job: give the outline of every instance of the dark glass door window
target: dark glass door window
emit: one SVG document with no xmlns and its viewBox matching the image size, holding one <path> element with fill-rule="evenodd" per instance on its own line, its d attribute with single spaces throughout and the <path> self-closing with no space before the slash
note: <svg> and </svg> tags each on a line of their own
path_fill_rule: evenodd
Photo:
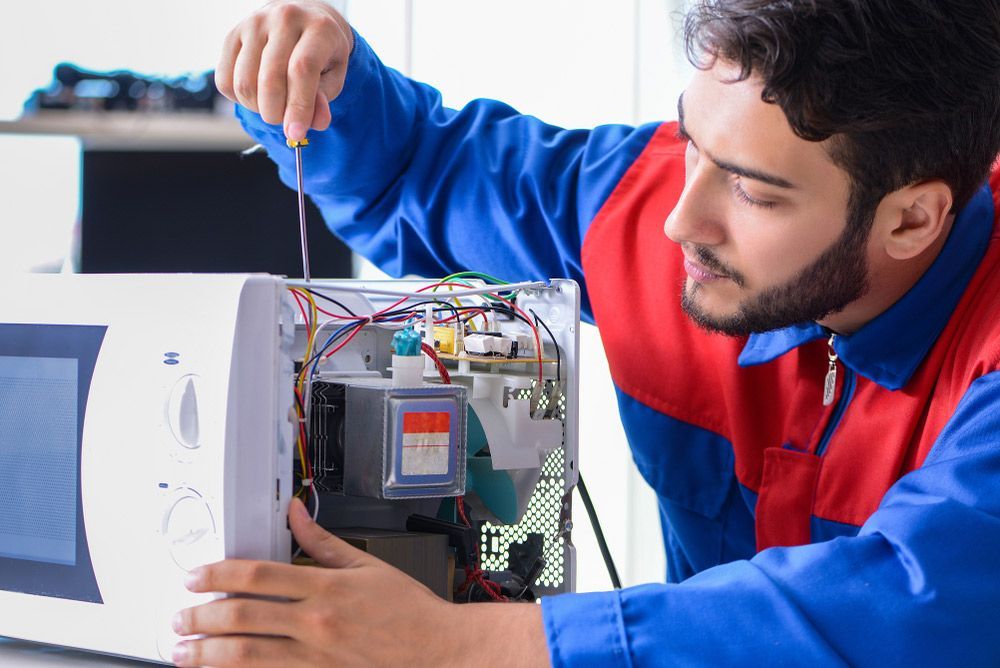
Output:
<svg viewBox="0 0 1000 668">
<path fill-rule="evenodd" d="M 0 324 L 0 589 L 91 602 L 102 602 L 92 567 L 83 516 L 80 470 L 83 426 L 92 375 L 107 328 L 94 326 Z"/>
</svg>

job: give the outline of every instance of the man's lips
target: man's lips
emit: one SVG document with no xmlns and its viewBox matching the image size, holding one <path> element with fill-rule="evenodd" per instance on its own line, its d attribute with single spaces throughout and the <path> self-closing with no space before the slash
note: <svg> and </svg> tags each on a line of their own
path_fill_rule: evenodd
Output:
<svg viewBox="0 0 1000 668">
<path fill-rule="evenodd" d="M 707 283 L 721 280 L 728 277 L 713 273 L 701 265 L 685 257 L 684 266 L 687 273 L 694 281 L 701 283 Z"/>
</svg>

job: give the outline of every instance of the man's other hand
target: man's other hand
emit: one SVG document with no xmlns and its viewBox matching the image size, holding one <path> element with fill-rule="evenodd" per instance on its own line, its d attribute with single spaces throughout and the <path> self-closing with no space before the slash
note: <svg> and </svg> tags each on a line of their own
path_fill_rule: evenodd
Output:
<svg viewBox="0 0 1000 668">
<path fill-rule="evenodd" d="M 246 667 L 418 665 L 439 666 L 457 664 L 449 638 L 465 632 L 460 607 L 438 598 L 430 590 L 403 573 L 338 539 L 313 522 L 302 503 L 294 499 L 289 510 L 290 526 L 301 548 L 325 568 L 230 559 L 193 570 L 186 585 L 191 591 L 251 595 L 269 599 L 230 597 L 181 611 L 173 621 L 179 635 L 201 635 L 205 638 L 182 641 L 175 649 L 174 660 L 180 666 Z"/>
<path fill-rule="evenodd" d="M 283 124 L 287 139 L 302 140 L 310 127 L 319 130 L 327 129 L 330 122 L 329 102 L 337 97 L 343 89 L 348 60 L 353 47 L 353 33 L 348 23 L 336 10 L 320 0 L 274 0 L 239 23 L 227 35 L 215 74 L 216 85 L 221 93 L 231 100 L 260 114 L 266 123 Z"/>
</svg>

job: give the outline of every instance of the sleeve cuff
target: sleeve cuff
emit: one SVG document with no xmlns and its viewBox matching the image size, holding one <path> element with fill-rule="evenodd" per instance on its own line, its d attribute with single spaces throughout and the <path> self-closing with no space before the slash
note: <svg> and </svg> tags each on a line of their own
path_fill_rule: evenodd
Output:
<svg viewBox="0 0 1000 668">
<path fill-rule="evenodd" d="M 573 667 L 617 667 L 632 668 L 632 659 L 624 626 L 620 597 L 618 592 L 601 592 L 603 593 L 569 594 L 543 598 L 542 602 L 544 626 L 552 668 Z"/>
</svg>

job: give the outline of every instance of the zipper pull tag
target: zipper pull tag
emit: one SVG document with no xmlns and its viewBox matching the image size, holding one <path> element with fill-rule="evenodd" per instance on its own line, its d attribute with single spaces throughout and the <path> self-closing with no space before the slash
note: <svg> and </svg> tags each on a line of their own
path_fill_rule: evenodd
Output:
<svg viewBox="0 0 1000 668">
<path fill-rule="evenodd" d="M 828 352 L 829 366 L 828 371 L 825 377 L 824 387 L 823 402 L 823 406 L 829 406 L 834 403 L 836 391 L 837 371 L 837 366 L 838 356 L 833 346 L 836 334 L 832 334 L 828 342 Z"/>
</svg>

